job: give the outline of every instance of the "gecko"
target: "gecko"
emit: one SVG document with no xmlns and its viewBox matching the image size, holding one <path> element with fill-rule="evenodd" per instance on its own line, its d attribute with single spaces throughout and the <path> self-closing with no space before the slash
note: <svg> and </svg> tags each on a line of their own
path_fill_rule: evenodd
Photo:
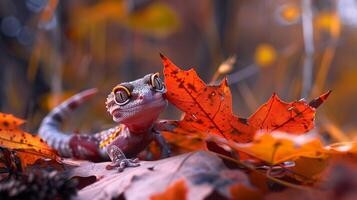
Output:
<svg viewBox="0 0 357 200">
<path fill-rule="evenodd" d="M 135 156 L 149 145 L 153 140 L 157 141 L 162 151 L 161 157 L 168 157 L 170 154 L 170 150 L 165 140 L 158 130 L 154 130 L 159 115 L 166 107 L 168 103 L 164 96 L 166 89 L 164 82 L 159 78 L 159 73 L 152 73 L 134 81 L 121 83 L 115 86 L 109 94 L 106 101 L 106 107 L 114 122 L 119 123 L 115 127 L 104 130 L 94 134 L 67 134 L 61 131 L 61 126 L 65 119 L 67 119 L 75 109 L 97 93 L 97 89 L 89 89 L 81 92 L 73 96 L 56 107 L 43 119 L 39 128 L 39 136 L 43 139 L 63 157 L 69 157 L 94 161 L 111 160 L 112 162 L 105 168 L 110 169 L 116 168 L 121 172 L 127 167 L 135 167 L 140 165 L 139 160 Z"/>
</svg>

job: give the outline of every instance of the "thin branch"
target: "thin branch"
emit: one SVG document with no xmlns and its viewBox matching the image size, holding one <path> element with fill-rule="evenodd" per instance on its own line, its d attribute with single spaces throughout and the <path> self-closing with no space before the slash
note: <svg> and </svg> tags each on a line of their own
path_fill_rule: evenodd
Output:
<svg viewBox="0 0 357 200">
<path fill-rule="evenodd" d="M 309 97 L 308 96 L 309 94 L 312 86 L 313 70 L 314 52 L 313 23 L 312 2 L 311 0 L 303 0 L 302 3 L 302 25 L 304 44 L 305 51 L 305 55 L 302 76 L 302 87 L 301 98 Z"/>
<path fill-rule="evenodd" d="M 272 181 L 278 183 L 287 187 L 293 188 L 301 190 L 312 190 L 309 188 L 304 186 L 298 185 L 292 183 L 286 182 L 288 181 L 281 180 L 271 176 L 271 175 L 258 171 L 255 167 L 240 161 L 230 157 L 226 156 L 225 155 L 214 152 L 211 152 L 222 158 L 233 162 L 249 170 L 254 171 L 259 174 L 264 176 Z"/>
<path fill-rule="evenodd" d="M 238 71 L 227 76 L 229 86 L 230 85 L 235 84 L 259 72 L 259 68 L 254 64 L 252 64 Z"/>
</svg>

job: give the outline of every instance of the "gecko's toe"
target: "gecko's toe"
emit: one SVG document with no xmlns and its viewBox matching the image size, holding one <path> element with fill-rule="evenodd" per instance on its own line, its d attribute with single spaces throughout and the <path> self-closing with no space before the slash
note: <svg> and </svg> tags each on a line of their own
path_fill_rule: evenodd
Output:
<svg viewBox="0 0 357 200">
<path fill-rule="evenodd" d="M 138 158 L 134 158 L 129 161 L 132 163 L 139 163 L 139 159 Z"/>
<path fill-rule="evenodd" d="M 111 164 L 106 166 L 107 171 L 108 170 L 111 170 L 115 168 L 117 168 L 118 172 L 120 172 L 124 171 L 125 168 L 130 167 L 136 167 L 140 166 L 139 159 L 135 158 L 136 159 L 122 159 L 121 161 L 117 162 Z"/>
<path fill-rule="evenodd" d="M 140 166 L 140 163 L 136 163 L 130 162 L 128 163 L 128 167 L 136 167 Z"/>
</svg>

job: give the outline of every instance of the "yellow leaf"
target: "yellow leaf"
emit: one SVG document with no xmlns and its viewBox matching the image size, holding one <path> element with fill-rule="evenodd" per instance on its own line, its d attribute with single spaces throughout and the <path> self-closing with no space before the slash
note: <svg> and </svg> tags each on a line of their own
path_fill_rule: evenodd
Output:
<svg viewBox="0 0 357 200">
<path fill-rule="evenodd" d="M 274 132 L 272 133 L 257 133 L 251 143 L 243 144 L 234 143 L 230 143 L 230 146 L 236 150 L 240 151 L 259 159 L 269 164 L 274 165 L 287 161 L 294 160 L 302 156 L 309 157 L 322 157 L 323 147 L 319 139 L 315 137 L 308 135 L 303 135 L 297 136 L 284 133 Z"/>
</svg>

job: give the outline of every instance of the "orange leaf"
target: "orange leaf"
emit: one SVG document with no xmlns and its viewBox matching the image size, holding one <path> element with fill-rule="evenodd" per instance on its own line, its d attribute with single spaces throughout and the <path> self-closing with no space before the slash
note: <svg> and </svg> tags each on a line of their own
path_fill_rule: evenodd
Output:
<svg viewBox="0 0 357 200">
<path fill-rule="evenodd" d="M 182 200 L 186 199 L 188 190 L 184 180 L 179 180 L 177 181 L 166 189 L 163 193 L 155 194 L 150 197 L 151 200 Z"/>
<path fill-rule="evenodd" d="M 59 158 L 56 151 L 51 148 L 39 137 L 23 131 L 17 128 L 18 126 L 24 123 L 24 120 L 16 118 L 12 115 L 0 113 L 0 146 L 6 148 L 14 150 L 19 152 L 23 152 L 23 154 L 20 153 L 20 158 L 23 165 L 32 164 L 36 159 L 43 158 L 48 158 L 58 160 Z M 27 156 L 22 156 L 26 154 L 30 154 L 33 155 L 29 157 Z"/>
<path fill-rule="evenodd" d="M 25 169 L 27 166 L 32 164 L 36 162 L 39 159 L 44 157 L 36 155 L 26 152 L 24 152 L 18 151 L 17 153 L 16 151 L 16 156 L 20 159 L 21 163 L 22 170 L 26 170 Z"/>
<path fill-rule="evenodd" d="M 213 134 L 227 139 L 231 139 L 238 142 L 250 142 L 255 131 L 232 113 L 232 100 L 231 93 L 226 80 L 223 80 L 221 84 L 217 86 L 208 86 L 201 80 L 193 69 L 186 71 L 180 69 L 167 58 L 161 54 L 161 56 L 164 66 L 165 81 L 168 91 L 166 94 L 168 100 L 181 110 L 185 112 L 185 116 L 183 120 L 179 122 L 180 127 L 184 127 L 190 129 L 206 134 Z"/>
<path fill-rule="evenodd" d="M 314 123 L 315 109 L 327 98 L 331 91 L 329 91 L 318 98 L 314 100 L 308 104 L 302 100 L 289 103 L 284 102 L 274 93 L 270 100 L 258 109 L 248 120 L 249 124 L 254 127 L 258 130 L 269 131 L 281 131 L 283 132 L 301 134 L 307 132 L 314 127 Z"/>
<path fill-rule="evenodd" d="M 335 143 L 324 147 L 321 153 L 325 155 L 319 158 L 315 158 L 301 157 L 295 161 L 295 166 L 289 169 L 300 176 L 295 176 L 294 178 L 307 183 L 314 182 L 323 176 L 322 172 L 327 168 L 330 163 L 330 160 L 342 160 L 346 161 L 350 160 L 352 161 L 356 161 L 357 155 L 357 142 L 343 142 L 339 143 Z"/>
<path fill-rule="evenodd" d="M 179 126 L 179 122 L 175 120 L 163 120 L 155 124 L 155 130 L 159 130 L 163 136 L 170 146 L 171 152 L 174 155 L 176 155 L 192 151 L 199 150 L 207 150 L 206 145 L 206 141 L 203 139 L 207 137 L 203 133 L 193 130 L 189 130 L 188 128 L 182 127 Z"/>
<path fill-rule="evenodd" d="M 14 129 L 21 125 L 25 122 L 24 120 L 17 118 L 10 114 L 8 114 L 0 113 L 0 130 L 3 129 Z"/>
<path fill-rule="evenodd" d="M 233 200 L 256 200 L 263 199 L 263 197 L 261 193 L 259 193 L 259 191 L 248 187 L 243 184 L 239 183 L 230 187 L 230 192 Z"/>
<path fill-rule="evenodd" d="M 19 150 L 34 154 L 40 156 L 47 158 L 56 159 L 57 159 L 57 155 L 56 151 L 51 148 L 39 137 L 23 131 L 17 129 L 11 130 L 5 130 L 5 129 L 0 131 L 0 146 L 2 147 L 11 149 L 15 150 Z"/>
<path fill-rule="evenodd" d="M 312 183 L 316 181 L 320 178 L 323 171 L 328 167 L 329 163 L 329 158 L 328 156 L 321 158 L 317 158 L 305 157 L 303 156 L 294 161 L 295 162 L 295 166 L 288 169 L 292 172 L 295 172 L 290 175 L 291 176 L 295 179 L 307 184 Z"/>
<path fill-rule="evenodd" d="M 176 128 L 174 132 L 163 131 L 162 133 L 165 139 L 169 144 L 172 152 L 176 154 L 198 150 L 207 149 L 206 147 L 206 143 L 202 138 L 204 137 L 199 134 L 185 135 L 185 133 L 178 133 Z"/>
<path fill-rule="evenodd" d="M 355 141 L 353 142 L 343 142 L 331 144 L 325 147 L 326 150 L 333 154 L 337 154 L 352 153 L 357 153 L 357 142 Z"/>
<path fill-rule="evenodd" d="M 310 135 L 305 135 L 299 136 L 291 135 L 284 133 L 275 132 L 271 133 L 265 133 L 257 134 L 254 139 L 251 143 L 243 144 L 239 144 L 231 142 L 229 145 L 234 149 L 238 151 L 246 153 L 267 163 L 273 165 L 281 163 L 287 161 L 294 160 L 302 156 L 318 158 L 324 156 L 324 150 L 322 144 L 319 139 Z"/>
</svg>

